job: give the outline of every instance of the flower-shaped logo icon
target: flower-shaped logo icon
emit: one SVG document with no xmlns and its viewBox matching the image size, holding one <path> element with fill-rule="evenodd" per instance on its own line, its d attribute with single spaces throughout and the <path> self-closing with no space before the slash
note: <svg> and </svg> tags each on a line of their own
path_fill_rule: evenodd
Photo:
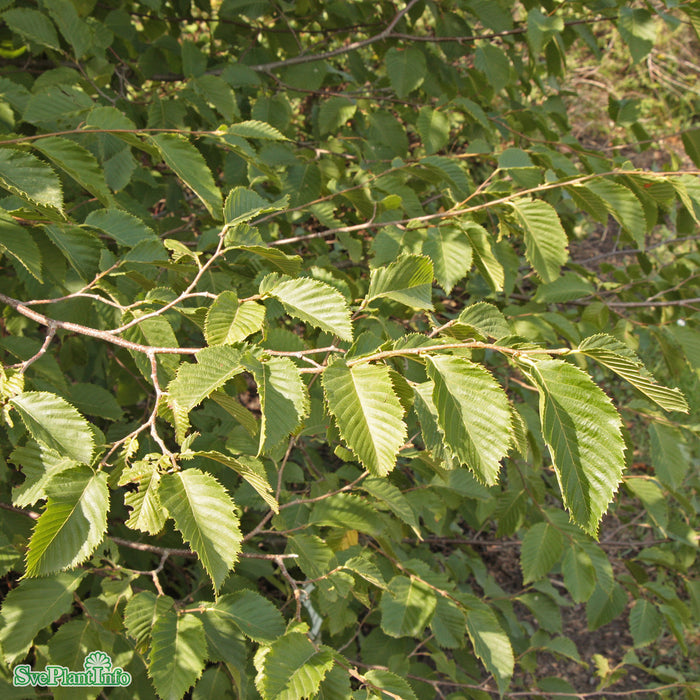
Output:
<svg viewBox="0 0 700 700">
<path fill-rule="evenodd" d="M 100 669 L 106 672 L 112 671 L 112 661 L 109 655 L 102 651 L 92 651 L 84 658 L 84 668 L 86 672 L 92 669 Z"/>
</svg>

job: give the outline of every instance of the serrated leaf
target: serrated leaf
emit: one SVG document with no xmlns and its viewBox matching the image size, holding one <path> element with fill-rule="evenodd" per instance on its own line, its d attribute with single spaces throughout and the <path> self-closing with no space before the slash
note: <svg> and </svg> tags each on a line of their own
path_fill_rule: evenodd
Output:
<svg viewBox="0 0 700 700">
<path fill-rule="evenodd" d="M 111 392 L 99 385 L 80 382 L 69 385 L 69 397 L 70 401 L 81 413 L 91 415 L 97 416 L 111 420 L 119 420 L 123 414 L 123 410 Z"/>
<path fill-rule="evenodd" d="M 436 609 L 432 620 L 430 626 L 435 636 L 436 641 L 441 647 L 451 649 L 459 648 L 463 646 L 465 641 L 466 623 L 466 617 L 462 610 L 451 599 L 440 596 L 437 599 Z"/>
<path fill-rule="evenodd" d="M 492 247 L 491 237 L 485 229 L 474 222 L 470 221 L 462 222 L 458 221 L 457 225 L 463 230 L 471 246 L 475 265 L 493 291 L 502 291 L 505 279 L 504 267 L 495 256 Z"/>
<path fill-rule="evenodd" d="M 127 603 L 124 610 L 124 625 L 129 635 L 136 640 L 138 652 L 144 653 L 150 644 L 151 635 L 155 622 L 173 607 L 174 603 L 173 599 L 168 596 L 161 595 L 157 596 L 150 591 L 141 591 L 133 596 Z"/>
<path fill-rule="evenodd" d="M 656 34 L 654 19 L 650 12 L 645 9 L 627 7 L 623 6 L 620 10 L 617 26 L 620 34 L 630 50 L 634 63 L 639 63 L 648 55 L 653 48 Z"/>
<path fill-rule="evenodd" d="M 427 237 L 423 244 L 423 253 L 429 256 L 433 263 L 435 279 L 448 296 L 457 282 L 465 277 L 472 264 L 472 250 L 462 231 L 454 227 L 448 226 L 428 228 Z"/>
<path fill-rule="evenodd" d="M 162 476 L 159 491 L 161 502 L 175 522 L 176 527 L 199 558 L 210 577 L 215 591 L 219 590 L 221 584 L 235 564 L 241 543 L 239 520 L 234 503 L 224 487 L 212 476 L 192 468 Z"/>
<path fill-rule="evenodd" d="M 163 247 L 151 228 L 146 225 L 143 221 L 132 214 L 116 209 L 100 209 L 90 213 L 85 220 L 85 225 L 99 229 L 114 240 L 120 245 L 132 248 L 147 241 L 157 242 L 161 248 Z"/>
<path fill-rule="evenodd" d="M 447 445 L 453 454 L 463 463 L 483 482 L 490 485 L 497 482 L 500 469 L 500 461 L 508 452 L 511 442 L 510 408 L 507 397 L 498 383 L 485 369 L 463 358 L 448 356 L 433 356 L 428 358 L 426 368 L 429 376 L 434 382 L 433 401 L 438 413 L 438 421 Z"/>
<path fill-rule="evenodd" d="M 213 606 L 208 605 L 198 614 L 203 624 L 207 644 L 209 661 L 223 661 L 227 664 L 231 664 L 235 668 L 242 668 L 245 664 L 248 653 L 246 642 L 238 627 L 229 616 L 217 612 Z M 231 679 L 227 674 L 228 688 L 231 689 Z M 218 696 L 205 696 L 213 699 Z"/>
<path fill-rule="evenodd" d="M 629 617 L 629 624 L 635 648 L 640 648 L 658 640 L 662 625 L 662 617 L 655 605 L 642 597 L 636 600 Z"/>
<path fill-rule="evenodd" d="M 588 182 L 580 187 L 590 190 L 602 200 L 607 210 L 632 237 L 640 248 L 644 248 L 644 239 L 647 226 L 647 221 L 640 201 L 630 189 L 610 180 L 601 178 Z"/>
<path fill-rule="evenodd" d="M 323 646 L 316 648 L 305 634 L 292 632 L 281 637 L 272 644 L 263 661 L 262 671 L 256 678 L 256 685 L 264 700 L 297 700 L 314 696 L 321 682 L 333 665 L 333 655 L 330 649 Z"/>
<path fill-rule="evenodd" d="M 181 454 L 184 459 L 197 456 L 205 457 L 231 468 L 250 484 L 261 497 L 275 512 L 279 512 L 279 506 L 273 494 L 273 490 L 267 478 L 263 465 L 258 460 L 242 458 L 238 459 L 214 450 L 198 451 Z"/>
<path fill-rule="evenodd" d="M 44 155 L 79 184 L 83 188 L 94 195 L 105 206 L 114 206 L 113 197 L 107 186 L 102 169 L 97 160 L 88 150 L 76 143 L 66 138 L 56 137 L 45 137 L 32 142 L 32 147 Z"/>
<path fill-rule="evenodd" d="M 84 281 L 91 282 L 98 271 L 101 254 L 105 249 L 101 242 L 92 232 L 76 226 L 67 224 L 47 224 L 43 227 L 47 236 L 61 252 Z"/>
<path fill-rule="evenodd" d="M 230 396 L 220 389 L 210 394 L 210 398 L 218 404 L 238 422 L 243 426 L 250 435 L 256 434 L 258 430 L 258 421 L 251 411 L 242 405 L 237 398 Z"/>
<path fill-rule="evenodd" d="M 33 155 L 28 153 L 9 149 L 0 149 L 0 186 L 32 204 L 50 208 L 63 212 L 63 194 L 60 180 L 52 168 Z"/>
<path fill-rule="evenodd" d="M 58 573 L 48 577 L 36 579 L 25 579 L 16 587 L 6 593 L 0 612 L 0 641 L 5 661 L 10 664 L 24 656 L 39 631 L 70 611 L 73 604 L 73 594 L 86 573 L 82 571 Z"/>
<path fill-rule="evenodd" d="M 260 291 L 279 300 L 290 315 L 321 329 L 337 335 L 344 340 L 352 341 L 353 335 L 350 314 L 343 296 L 335 289 L 329 285 L 314 279 L 306 278 L 291 279 L 285 275 L 277 278 L 272 286 Z"/>
<path fill-rule="evenodd" d="M 294 562 L 309 579 L 316 579 L 327 575 L 335 559 L 333 551 L 319 536 L 299 533 L 291 536 L 288 540 L 288 552 L 298 555 Z"/>
<path fill-rule="evenodd" d="M 354 116 L 357 108 L 356 104 L 348 98 L 340 96 L 334 96 L 322 101 L 319 109 L 318 122 L 318 126 L 321 137 L 338 129 Z"/>
<path fill-rule="evenodd" d="M 27 8 L 14 8 L 3 12 L 2 19 L 11 30 L 32 41 L 55 50 L 60 50 L 60 42 L 54 25 L 46 15 L 39 11 Z"/>
<path fill-rule="evenodd" d="M 267 140 L 289 140 L 280 131 L 269 124 L 258 120 L 249 120 L 240 122 L 228 126 L 226 133 L 246 138 L 253 138 Z"/>
<path fill-rule="evenodd" d="M 365 479 L 362 483 L 361 488 L 366 491 L 383 504 L 403 522 L 412 528 L 417 537 L 421 538 L 420 528 L 417 517 L 410 504 L 399 488 L 386 479 L 380 478 Z"/>
<path fill-rule="evenodd" d="M 284 633 L 285 627 L 285 621 L 278 609 L 274 604 L 253 590 L 246 590 L 221 596 L 217 602 L 206 607 L 206 615 L 213 615 L 233 622 L 240 631 L 252 640 L 261 644 L 270 644 Z"/>
<path fill-rule="evenodd" d="M 272 357 L 264 362 L 254 360 L 247 363 L 246 368 L 251 371 L 257 385 L 261 414 L 260 440 L 258 454 L 268 451 L 277 445 L 294 431 L 308 413 L 309 403 L 307 391 L 296 366 L 289 357 Z"/>
<path fill-rule="evenodd" d="M 284 197 L 273 202 L 265 199 L 252 190 L 240 186 L 232 189 L 225 201 L 224 210 L 224 222 L 230 227 L 249 221 L 260 214 L 284 209 L 288 204 L 288 198 Z"/>
<path fill-rule="evenodd" d="M 225 291 L 218 296 L 208 310 L 205 325 L 205 337 L 209 345 L 230 344 L 239 342 L 261 329 L 265 316 L 265 307 L 260 303 L 253 301 L 247 301 L 239 304 L 236 293 L 232 291 Z"/>
<path fill-rule="evenodd" d="M 13 504 L 19 507 L 25 507 L 33 505 L 36 501 L 47 497 L 46 489 L 52 478 L 57 474 L 77 466 L 77 462 L 33 440 L 27 440 L 25 445 L 18 447 L 10 454 L 9 461 L 21 467 L 24 475 L 24 481 L 13 489 Z"/>
<path fill-rule="evenodd" d="M 564 578 L 564 582 L 572 598 L 577 603 L 583 603 L 589 599 L 595 587 L 596 581 L 596 572 L 590 557 L 584 549 L 576 546 L 571 546 L 567 551 L 562 562 L 562 573 Z"/>
<path fill-rule="evenodd" d="M 443 111 L 435 110 L 428 106 L 423 106 L 420 111 L 416 122 L 416 126 L 426 149 L 426 153 L 431 154 L 438 152 L 445 147 L 449 139 L 450 125 L 449 119 Z"/>
<path fill-rule="evenodd" d="M 364 674 L 368 686 L 373 691 L 378 693 L 378 697 L 382 700 L 396 700 L 397 697 L 403 700 L 417 700 L 416 695 L 407 681 L 390 671 L 382 669 L 371 669 Z"/>
<path fill-rule="evenodd" d="M 408 255 L 384 267 L 376 268 L 371 271 L 370 284 L 366 299 L 366 304 L 378 298 L 388 298 L 415 309 L 432 309 L 431 288 L 433 277 L 433 264 L 428 256 Z"/>
<path fill-rule="evenodd" d="M 149 137 L 157 147 L 163 160 L 175 173 L 200 199 L 214 219 L 221 220 L 223 202 L 221 194 L 215 183 L 214 179 L 202 155 L 187 139 L 175 134 L 160 134 Z"/>
<path fill-rule="evenodd" d="M 621 431 L 621 420 L 610 400 L 585 372 L 561 360 L 543 360 L 532 367 L 532 375 L 540 390 L 540 412 L 543 434 L 551 455 L 565 505 L 575 523 L 591 535 L 596 535 L 599 522 L 618 488 L 625 464 L 624 452 L 625 446 Z"/>
<path fill-rule="evenodd" d="M 393 470 L 400 447 L 404 444 L 407 434 L 403 419 L 403 409 L 393 389 L 388 367 L 384 365 L 359 364 L 349 367 L 340 359 L 327 366 L 322 376 L 323 387 L 329 409 L 335 418 L 342 437 L 367 470 L 376 475 L 383 476 Z"/>
<path fill-rule="evenodd" d="M 510 203 L 514 210 L 516 219 L 524 231 L 526 246 L 526 257 L 541 279 L 547 282 L 553 282 L 559 275 L 561 266 L 568 260 L 568 252 L 567 248 L 568 240 L 555 209 L 547 203 L 541 200 L 517 200 Z"/>
<path fill-rule="evenodd" d="M 696 128 L 685 131 L 681 135 L 685 151 L 688 156 L 697 167 L 700 167 L 700 129 Z"/>
<path fill-rule="evenodd" d="M 500 693 L 504 693 L 508 686 L 514 670 L 514 659 L 512 646 L 508 637 L 491 610 L 483 608 L 469 610 L 467 614 L 467 631 L 474 648 L 475 653 L 483 663 L 487 670 L 495 676 Z"/>
<path fill-rule="evenodd" d="M 413 90 L 421 85 L 425 78 L 427 70 L 425 57 L 422 51 L 414 47 L 402 48 L 391 47 L 385 56 L 385 66 L 392 87 L 399 98 L 403 99 Z"/>
<path fill-rule="evenodd" d="M 73 406 L 63 399 L 47 392 L 25 392 L 11 399 L 10 403 L 16 408 L 28 430 L 36 440 L 61 454 L 81 463 L 89 463 L 92 456 L 94 445 L 93 434 L 88 423 Z"/>
<path fill-rule="evenodd" d="M 193 614 L 178 615 L 174 610 L 169 609 L 156 618 L 153 626 L 150 650 L 148 672 L 158 695 L 163 700 L 180 700 L 188 689 L 195 683 L 204 669 L 207 650 L 203 626 L 201 620 Z"/>
<path fill-rule="evenodd" d="M 30 540 L 26 558 L 26 577 L 43 576 L 80 564 L 90 556 L 103 539 L 107 526 L 107 514 L 109 507 L 109 495 L 106 472 L 94 472 L 86 467 L 78 467 L 56 474 L 47 485 L 47 506 L 37 521 Z"/>
<path fill-rule="evenodd" d="M 81 59 L 93 43 L 93 34 L 92 27 L 80 17 L 76 8 L 72 3 L 66 0 L 44 0 L 43 5 L 48 11 L 65 39 L 72 46 L 76 59 Z"/>
<path fill-rule="evenodd" d="M 382 522 L 375 510 L 369 503 L 367 499 L 348 493 L 339 493 L 323 499 L 314 505 L 309 519 L 309 523 L 348 530 L 352 529 L 375 535 L 382 530 Z"/>
<path fill-rule="evenodd" d="M 186 411 L 190 410 L 236 375 L 242 372 L 243 368 L 240 363 L 241 353 L 239 349 L 228 346 L 217 346 L 209 348 L 204 348 L 196 354 L 197 364 L 184 363 L 180 367 L 176 377 L 168 387 L 168 392 L 172 401 Z"/>
<path fill-rule="evenodd" d="M 388 635 L 392 637 L 403 637 L 407 636 L 421 638 L 425 628 L 430 622 L 436 607 L 436 594 L 422 582 L 399 574 L 391 580 L 387 589 L 382 595 L 379 607 L 381 614 L 381 628 Z"/>
<path fill-rule="evenodd" d="M 649 398 L 667 411 L 679 411 L 687 413 L 690 409 L 682 393 L 677 388 L 671 389 L 658 384 L 654 378 L 646 369 L 641 361 L 632 350 L 618 340 L 606 334 L 598 334 L 583 340 L 575 351 L 593 359 L 627 381 Z"/>
<path fill-rule="evenodd" d="M 137 490 L 126 492 L 124 496 L 124 504 L 131 509 L 130 518 L 124 523 L 127 527 L 145 532 L 154 535 L 161 531 L 165 523 L 166 517 L 161 504 L 158 491 L 161 477 L 157 463 L 152 460 L 139 460 L 123 471 L 119 481 L 120 485 L 130 483 L 137 486 Z"/>
<path fill-rule="evenodd" d="M 24 228 L 16 224 L 0 213 L 0 251 L 8 255 L 27 270 L 37 281 L 42 282 L 42 259 L 40 250 L 33 238 Z"/>
<path fill-rule="evenodd" d="M 486 338 L 498 339 L 511 334 L 511 330 L 507 320 L 501 311 L 495 305 L 485 302 L 478 302 L 465 308 L 459 315 L 457 320 L 460 325 L 466 326 L 466 333 L 474 331 Z"/>
<path fill-rule="evenodd" d="M 523 575 L 523 583 L 526 585 L 545 576 L 551 569 L 560 557 L 563 550 L 563 540 L 561 532 L 549 522 L 539 522 L 529 528 L 524 537 L 522 543 L 520 558 Z"/>
</svg>

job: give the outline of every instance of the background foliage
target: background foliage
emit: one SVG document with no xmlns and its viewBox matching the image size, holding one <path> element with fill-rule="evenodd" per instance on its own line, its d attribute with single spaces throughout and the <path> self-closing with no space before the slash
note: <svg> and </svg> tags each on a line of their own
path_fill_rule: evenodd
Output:
<svg viewBox="0 0 700 700">
<path fill-rule="evenodd" d="M 445 1 L 374 2 L 148 1 L 0 1 L 0 219 L 3 404 L 0 555 L 5 595 L 0 616 L 2 697 L 34 696 L 11 686 L 11 666 L 60 664 L 79 671 L 86 653 L 101 649 L 134 677 L 128 689 L 70 689 L 70 697 L 181 698 L 193 685 L 192 698 L 395 698 L 582 697 L 652 688 L 654 695 L 699 697 L 697 540 L 700 319 L 698 312 L 700 130 L 689 117 L 697 111 L 699 3 Z"/>
</svg>

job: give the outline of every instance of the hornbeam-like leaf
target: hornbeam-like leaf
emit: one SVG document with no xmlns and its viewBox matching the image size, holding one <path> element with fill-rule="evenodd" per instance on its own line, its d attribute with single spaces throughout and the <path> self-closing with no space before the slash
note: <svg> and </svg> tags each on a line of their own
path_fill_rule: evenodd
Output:
<svg viewBox="0 0 700 700">
<path fill-rule="evenodd" d="M 291 632 L 281 637 L 271 645 L 263 660 L 262 667 L 256 678 L 256 686 L 264 700 L 296 700 L 315 696 L 321 682 L 334 663 L 332 651 L 325 646 L 315 647 L 306 635 L 298 632 Z"/>
<path fill-rule="evenodd" d="M 246 590 L 221 596 L 216 602 L 206 607 L 205 615 L 222 618 L 234 623 L 248 638 L 261 644 L 270 644 L 284 633 L 285 623 L 281 613 L 275 605 L 255 591 Z"/>
<path fill-rule="evenodd" d="M 415 693 L 407 681 L 390 671 L 381 669 L 372 669 L 363 674 L 369 688 L 375 691 L 379 690 L 379 697 L 383 700 L 386 698 L 401 698 L 401 700 L 417 700 Z"/>
<path fill-rule="evenodd" d="M 687 413 L 690 409 L 683 395 L 678 388 L 671 389 L 658 384 L 654 378 L 646 369 L 641 361 L 633 351 L 620 341 L 606 334 L 599 334 L 584 339 L 574 351 L 593 359 L 626 380 L 646 396 L 667 411 L 679 411 Z"/>
<path fill-rule="evenodd" d="M 158 469 L 158 460 L 143 459 L 136 462 L 122 472 L 119 481 L 120 486 L 128 483 L 137 485 L 137 490 L 124 493 L 124 504 L 131 509 L 131 514 L 125 525 L 130 528 L 139 530 L 154 535 L 162 530 L 166 519 L 158 493 L 161 475 Z"/>
<path fill-rule="evenodd" d="M 55 50 L 60 50 L 60 42 L 54 25 L 44 12 L 27 8 L 14 8 L 3 12 L 2 19 L 11 30 L 32 41 Z"/>
<path fill-rule="evenodd" d="M 253 458 L 244 458 L 238 459 L 214 450 L 206 451 L 183 452 L 181 456 L 184 460 L 198 456 L 205 457 L 231 468 L 250 484 L 261 497 L 275 512 L 279 512 L 279 506 L 273 494 L 273 490 L 265 473 L 264 467 L 260 461 Z"/>
<path fill-rule="evenodd" d="M 390 48 L 385 55 L 385 65 L 392 87 L 398 96 L 403 99 L 414 89 L 422 84 L 427 72 L 425 56 L 422 51 L 417 48 L 408 46 L 408 48 Z"/>
<path fill-rule="evenodd" d="M 454 226 L 429 227 L 427 234 L 427 238 L 423 244 L 423 252 L 429 256 L 433 262 L 435 277 L 438 283 L 448 296 L 458 281 L 465 277 L 472 264 L 472 249 L 463 233 Z"/>
<path fill-rule="evenodd" d="M 202 621 L 194 614 L 186 614 L 178 615 L 175 610 L 170 609 L 161 614 L 155 621 L 153 626 L 148 671 L 159 698 L 163 700 L 180 700 L 188 689 L 194 684 L 203 671 L 207 654 L 206 640 Z"/>
<path fill-rule="evenodd" d="M 286 197 L 273 202 L 265 199 L 252 190 L 240 186 L 231 190 L 226 200 L 224 207 L 224 219 L 227 226 L 232 227 L 238 224 L 249 221 L 260 214 L 283 209 L 288 205 L 288 198 Z"/>
<path fill-rule="evenodd" d="M 18 225 L 7 215 L 0 212 L 0 252 L 6 253 L 25 268 L 37 281 L 42 282 L 42 259 L 40 250 L 33 238 L 24 227 Z"/>
<path fill-rule="evenodd" d="M 505 280 L 505 274 L 503 266 L 494 254 L 492 246 L 492 236 L 482 227 L 473 221 L 457 221 L 457 225 L 462 229 L 471 247 L 475 265 L 493 291 L 502 291 Z"/>
<path fill-rule="evenodd" d="M 371 272 L 370 284 L 366 299 L 367 303 L 379 298 L 388 298 L 415 309 L 432 309 L 431 292 L 431 286 L 433 278 L 433 264 L 428 256 L 408 255 L 384 267 L 376 268 Z"/>
<path fill-rule="evenodd" d="M 241 350 L 228 346 L 217 346 L 200 350 L 196 355 L 197 363 L 183 363 L 180 367 L 176 377 L 169 385 L 168 392 L 172 401 L 186 411 L 190 410 L 232 378 L 243 371 L 240 361 L 241 355 Z"/>
<path fill-rule="evenodd" d="M 9 401 L 16 408 L 28 430 L 36 440 L 61 454 L 81 463 L 89 463 L 92 456 L 94 444 L 93 434 L 88 423 L 71 404 L 56 395 L 45 392 L 23 392 Z"/>
<path fill-rule="evenodd" d="M 57 175 L 48 165 L 29 153 L 8 149 L 0 149 L 0 186 L 33 204 L 58 210 L 63 212 L 63 194 L 61 184 Z"/>
<path fill-rule="evenodd" d="M 90 556 L 102 540 L 107 527 L 107 513 L 109 506 L 109 495 L 106 472 L 95 472 L 83 466 L 61 472 L 52 479 L 47 488 L 48 498 L 46 507 L 37 522 L 30 540 L 26 560 L 26 575 L 30 577 L 47 575 L 80 564 Z"/>
<path fill-rule="evenodd" d="M 205 325 L 205 337 L 209 345 L 232 344 L 241 341 L 262 328 L 265 315 L 265 306 L 252 300 L 239 303 L 236 293 L 232 291 L 223 291 L 214 301 L 207 314 Z"/>
<path fill-rule="evenodd" d="M 508 453 L 512 435 L 510 408 L 506 394 L 495 379 L 483 368 L 463 358 L 448 356 L 433 356 L 428 358 L 427 371 L 434 384 L 433 401 L 437 410 L 439 425 L 445 436 L 445 442 L 455 457 L 468 466 L 481 481 L 489 485 L 497 483 L 501 460 Z"/>
<path fill-rule="evenodd" d="M 546 202 L 539 200 L 517 200 L 510 203 L 515 212 L 516 219 L 524 231 L 526 246 L 526 257 L 537 273 L 540 278 L 547 282 L 552 282 L 558 278 L 561 266 L 568 260 L 567 244 L 568 240 L 555 209 Z"/>
<path fill-rule="evenodd" d="M 353 335 L 350 314 L 343 296 L 335 289 L 329 285 L 314 279 L 306 278 L 292 279 L 286 276 L 270 275 L 261 282 L 261 292 L 279 300 L 290 315 L 321 329 L 337 335 L 343 340 L 352 341 Z"/>
<path fill-rule="evenodd" d="M 387 591 L 383 592 L 379 607 L 381 612 L 381 628 L 388 635 L 392 637 L 401 637 L 408 636 L 421 638 L 425 628 L 430 622 L 436 607 L 436 597 L 434 592 L 423 583 L 415 579 L 401 575 L 397 575 L 390 581 Z"/>
<path fill-rule="evenodd" d="M 157 147 L 164 161 L 187 186 L 198 196 L 212 216 L 218 220 L 222 220 L 222 208 L 223 202 L 221 194 L 215 183 L 214 179 L 202 155 L 187 139 L 175 134 L 161 134 L 149 137 Z"/>
<path fill-rule="evenodd" d="M 257 386 L 260 403 L 261 417 L 260 438 L 258 454 L 271 449 L 290 435 L 308 413 L 309 401 L 306 388 L 296 366 L 289 357 L 273 357 L 263 363 L 254 358 L 246 363 L 246 369 L 252 373 Z"/>
<path fill-rule="evenodd" d="M 234 503 L 224 487 L 212 476 L 192 468 L 162 476 L 158 496 L 185 540 L 197 554 L 212 581 L 214 590 L 218 592 L 221 584 L 235 564 L 241 543 L 239 520 Z"/>
<path fill-rule="evenodd" d="M 644 238 L 647 227 L 647 221 L 640 201 L 632 191 L 622 185 L 611 180 L 600 178 L 579 186 L 580 189 L 588 189 L 600 198 L 608 211 L 633 238 L 640 248 L 644 248 Z"/>
<path fill-rule="evenodd" d="M 144 653 L 150 644 L 151 635 L 156 620 L 173 607 L 174 603 L 173 599 L 168 596 L 161 595 L 157 596 L 150 591 L 141 591 L 132 597 L 127 603 L 124 610 L 124 625 L 128 634 L 136 640 L 138 652 Z"/>
<path fill-rule="evenodd" d="M 58 573 L 49 577 L 34 579 L 23 579 L 18 586 L 6 593 L 0 613 L 0 643 L 2 647 L 3 657 L 8 664 L 12 663 L 25 655 L 37 633 L 63 615 L 69 612 L 73 603 L 73 593 L 85 575 L 84 571 Z"/>
<path fill-rule="evenodd" d="M 560 531 L 548 522 L 538 522 L 529 529 L 523 539 L 520 558 L 524 585 L 541 578 L 547 574 L 559 558 L 563 549 L 563 539 Z"/>
<path fill-rule="evenodd" d="M 21 467 L 24 477 L 24 481 L 13 489 L 13 504 L 19 507 L 28 507 L 39 501 L 47 498 L 46 488 L 55 475 L 79 465 L 75 461 L 33 440 L 27 440 L 25 444 L 15 449 L 9 456 L 9 462 Z"/>
<path fill-rule="evenodd" d="M 96 158 L 88 150 L 76 143 L 66 138 L 56 137 L 46 137 L 33 142 L 31 146 L 44 155 L 73 179 L 82 187 L 96 197 L 106 206 L 114 206 L 113 197 L 106 184 L 103 172 Z"/>
<path fill-rule="evenodd" d="M 493 612 L 486 607 L 468 610 L 467 617 L 467 631 L 474 648 L 476 654 L 490 673 L 494 675 L 501 694 L 507 689 L 514 671 L 514 658 L 512 646 L 508 636 L 504 631 Z"/>
<path fill-rule="evenodd" d="M 359 364 L 349 367 L 340 359 L 328 366 L 321 377 L 329 409 L 335 418 L 342 437 L 367 470 L 376 475 L 384 476 L 394 468 L 397 455 L 407 436 L 406 427 L 402 419 L 404 412 L 392 386 L 389 370 L 385 365 Z"/>
<path fill-rule="evenodd" d="M 620 484 L 625 463 L 624 454 L 625 446 L 621 431 L 621 420 L 610 400 L 585 372 L 562 360 L 543 360 L 532 365 L 532 376 L 540 391 L 540 412 L 543 435 L 550 451 L 565 505 L 573 521 L 590 534 L 595 536 L 602 516 Z"/>
<path fill-rule="evenodd" d="M 226 133 L 247 138 L 253 138 L 267 140 L 289 140 L 281 132 L 267 123 L 256 120 L 248 120 L 227 126 Z"/>
</svg>

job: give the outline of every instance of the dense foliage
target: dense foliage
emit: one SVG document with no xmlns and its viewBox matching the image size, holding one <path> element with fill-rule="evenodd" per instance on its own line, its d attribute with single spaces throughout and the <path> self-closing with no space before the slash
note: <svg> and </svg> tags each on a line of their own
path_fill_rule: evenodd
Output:
<svg viewBox="0 0 700 700">
<path fill-rule="evenodd" d="M 62 665 L 79 671 L 89 652 L 104 652 L 133 679 L 127 688 L 52 689 L 54 697 L 181 698 L 193 685 L 192 698 L 452 698 L 587 693 L 621 682 L 662 695 L 697 698 L 700 603 L 697 552 L 700 374 L 699 131 L 688 119 L 700 102 L 690 80 L 686 91 L 655 83 L 654 100 L 619 86 L 589 115 L 572 75 L 583 60 L 655 76 L 676 45 L 698 42 L 700 2 L 426 0 L 354 2 L 0 0 L 0 257 L 2 433 L 0 559 L 5 595 L 0 614 L 0 694 L 5 698 L 34 697 L 34 687 L 12 687 L 12 667 Z M 622 619 L 630 643 L 614 661 L 601 649 L 588 671 L 594 686 L 543 668 L 583 661 L 565 618 L 574 609 L 591 631 Z"/>
</svg>

